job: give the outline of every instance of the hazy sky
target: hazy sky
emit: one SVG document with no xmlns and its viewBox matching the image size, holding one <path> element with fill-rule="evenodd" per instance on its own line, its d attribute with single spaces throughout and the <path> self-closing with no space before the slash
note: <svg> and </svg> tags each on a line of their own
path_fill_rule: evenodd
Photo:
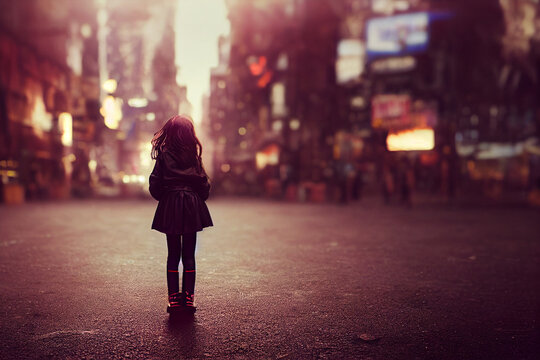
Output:
<svg viewBox="0 0 540 360">
<path fill-rule="evenodd" d="M 193 118 L 196 123 L 201 122 L 202 104 L 202 94 L 209 92 L 210 68 L 216 66 L 218 62 L 218 38 L 220 34 L 228 34 L 230 28 L 224 0 L 178 0 L 179 5 L 176 17 L 176 62 L 179 67 L 179 73 L 178 80 L 181 85 L 188 85 L 188 98 L 193 106 Z"/>
</svg>

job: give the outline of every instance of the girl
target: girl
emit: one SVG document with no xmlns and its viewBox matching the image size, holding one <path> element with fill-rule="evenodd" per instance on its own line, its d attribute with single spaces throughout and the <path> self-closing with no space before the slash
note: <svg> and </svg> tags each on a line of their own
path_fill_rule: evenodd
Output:
<svg viewBox="0 0 540 360">
<path fill-rule="evenodd" d="M 195 308 L 193 303 L 195 280 L 195 259 L 196 233 L 204 228 L 213 225 L 211 217 L 205 202 L 209 195 L 210 185 L 201 161 L 202 146 L 195 134 L 193 123 L 187 116 L 178 115 L 169 119 L 165 124 L 154 136 L 152 140 L 152 157 L 156 162 L 149 179 L 149 189 L 152 196 L 159 201 L 152 224 L 152 228 L 166 234 L 168 251 L 167 264 L 167 281 L 169 300 L 167 312 L 184 309 L 194 312 Z M 182 258 L 183 271 L 181 293 L 179 289 L 179 264 Z"/>
</svg>

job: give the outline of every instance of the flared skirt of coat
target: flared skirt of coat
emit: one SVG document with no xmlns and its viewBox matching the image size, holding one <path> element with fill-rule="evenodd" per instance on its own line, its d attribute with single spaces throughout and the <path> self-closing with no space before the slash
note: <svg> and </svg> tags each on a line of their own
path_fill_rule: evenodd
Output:
<svg viewBox="0 0 540 360">
<path fill-rule="evenodd" d="M 185 234 L 194 233 L 202 230 L 207 227 L 214 226 L 208 209 L 205 203 L 195 192 L 179 190 L 166 193 L 159 202 L 156 211 L 151 228 L 166 234 Z"/>
</svg>

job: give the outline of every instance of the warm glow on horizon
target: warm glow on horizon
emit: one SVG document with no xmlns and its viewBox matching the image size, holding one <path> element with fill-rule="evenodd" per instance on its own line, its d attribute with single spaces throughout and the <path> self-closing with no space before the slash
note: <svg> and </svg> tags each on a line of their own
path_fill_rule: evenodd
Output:
<svg viewBox="0 0 540 360">
<path fill-rule="evenodd" d="M 387 146 L 389 151 L 403 151 L 426 150 L 432 150 L 434 147 L 434 130 L 430 128 L 422 128 L 420 129 L 415 129 L 405 130 L 389 134 L 387 138 Z"/>
<path fill-rule="evenodd" d="M 209 92 L 210 74 L 210 69 L 218 65 L 218 37 L 229 33 L 229 22 L 227 16 L 227 11 L 224 0 L 178 0 L 175 29 L 176 33 L 176 63 L 179 68 L 177 80 L 180 85 L 187 85 L 187 97 L 193 108 L 191 116 L 196 124 L 200 124 L 202 113 L 202 96 Z"/>
</svg>

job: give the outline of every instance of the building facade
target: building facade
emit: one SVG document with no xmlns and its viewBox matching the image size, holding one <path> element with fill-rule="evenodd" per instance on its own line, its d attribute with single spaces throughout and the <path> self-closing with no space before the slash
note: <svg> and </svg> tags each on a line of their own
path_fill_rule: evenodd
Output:
<svg viewBox="0 0 540 360">
<path fill-rule="evenodd" d="M 336 42 L 339 22 L 330 2 L 320 1 L 315 5 L 300 1 L 255 2 L 243 1 L 230 1 L 229 6 L 231 26 L 230 39 L 220 39 L 220 53 L 228 55 L 221 57 L 220 65 L 212 72 L 210 104 L 211 133 L 216 142 L 214 169 L 214 179 L 223 191 L 241 194 L 257 194 L 264 193 L 274 196 L 286 192 L 289 184 L 293 193 L 300 183 L 324 183 L 325 170 L 331 157 L 331 149 L 327 144 L 327 136 L 333 133 L 335 115 L 334 68 Z"/>
<path fill-rule="evenodd" d="M 179 111 L 182 92 L 176 81 L 174 26 L 175 1 L 157 1 L 150 4 L 140 1 L 136 7 L 133 1 L 80 1 L 33 0 L 21 2 L 2 2 L 0 14 L 1 87 L 0 98 L 0 174 L 2 178 L 2 199 L 6 202 L 21 202 L 25 200 L 66 198 L 72 196 L 83 197 L 93 195 L 114 196 L 123 194 L 144 193 L 146 178 L 152 167 L 149 144 L 153 134 L 165 120 Z"/>
<path fill-rule="evenodd" d="M 231 21 L 230 54 L 214 71 L 211 82 L 210 111 L 211 131 L 216 144 L 215 178 L 225 193 L 263 193 L 273 196 L 317 201 L 358 198 L 363 187 L 377 192 L 398 194 L 402 188 L 412 188 L 427 193 L 449 197 L 470 193 L 499 198 L 505 191 L 523 192 L 534 186 L 538 147 L 539 111 L 534 99 L 538 96 L 537 3 L 533 1 L 399 1 L 260 1 L 228 1 Z"/>
<path fill-rule="evenodd" d="M 0 35 L 2 53 L 1 100 L 1 121 L 0 170 L 2 177 L 2 197 L 5 202 L 19 202 L 29 199 L 66 198 L 74 192 L 83 194 L 89 192 L 90 178 L 88 155 L 92 147 L 99 118 L 99 84 L 97 80 L 97 72 L 92 70 L 92 58 L 96 58 L 95 50 L 92 46 L 92 19 L 84 12 L 93 10 L 90 3 L 77 8 L 67 1 L 30 1 L 26 2 L 3 2 Z"/>
</svg>

